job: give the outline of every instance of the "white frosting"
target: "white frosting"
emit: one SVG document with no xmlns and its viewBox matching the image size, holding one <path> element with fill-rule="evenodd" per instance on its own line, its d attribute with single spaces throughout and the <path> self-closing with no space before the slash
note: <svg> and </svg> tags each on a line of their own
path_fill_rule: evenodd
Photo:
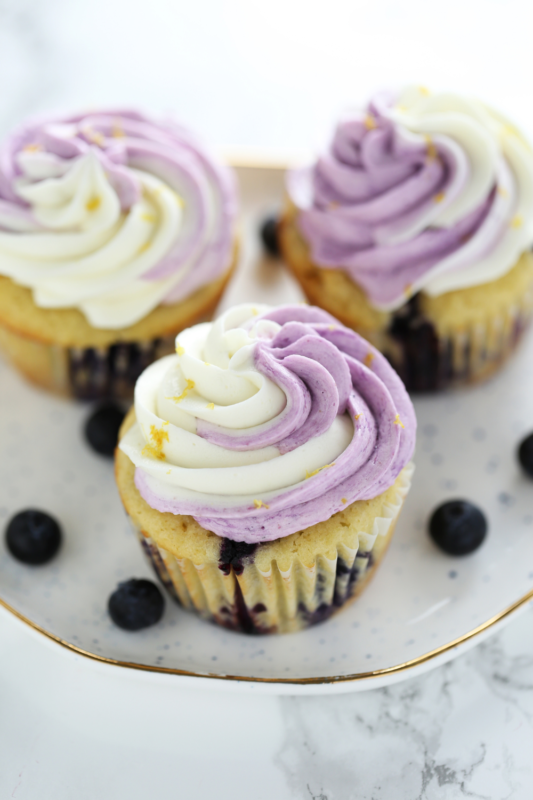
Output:
<svg viewBox="0 0 533 800">
<path fill-rule="evenodd" d="M 432 296 L 493 281 L 507 273 L 533 242 L 533 153 L 527 142 L 512 124 L 501 115 L 477 101 L 449 93 L 432 94 L 412 86 L 403 92 L 394 107 L 379 109 L 412 134 L 428 136 L 438 148 L 449 152 L 456 166 L 456 173 L 442 200 L 387 240 L 391 242 L 409 239 L 429 226 L 446 228 L 452 226 L 483 203 L 493 186 L 497 186 L 497 196 L 487 217 L 471 239 L 461 248 L 442 260 L 422 277 L 413 288 L 413 292 L 420 288 Z"/>
<path fill-rule="evenodd" d="M 198 421 L 203 420 L 242 434 L 244 429 L 273 425 L 287 410 L 287 395 L 255 367 L 253 355 L 254 347 L 259 338 L 271 339 L 281 327 L 276 322 L 266 320 L 253 324 L 254 317 L 268 310 L 267 306 L 242 305 L 233 308 L 213 322 L 197 325 L 179 334 L 176 340 L 178 352 L 151 365 L 138 380 L 135 392 L 136 423 L 120 442 L 120 447 L 137 467 L 141 467 L 160 495 L 173 499 L 196 499 L 207 507 L 220 505 L 220 495 L 228 499 L 226 505 L 234 506 L 257 499 L 267 500 L 272 492 L 279 493 L 304 481 L 310 473 L 332 463 L 347 447 L 353 436 L 353 425 L 347 414 L 337 416 L 327 432 L 282 455 L 276 446 L 244 450 L 231 450 L 215 444 L 196 434 Z M 249 321 L 249 326 L 236 328 Z"/>
<path fill-rule="evenodd" d="M 159 304 L 176 282 L 176 274 L 162 280 L 148 281 L 139 279 L 168 252 L 180 231 L 183 216 L 181 199 L 162 180 L 139 170 L 134 170 L 142 189 L 141 198 L 125 213 L 121 212 L 120 201 L 98 158 L 91 152 L 74 159 L 65 169 L 65 161 L 37 151 L 20 154 L 19 163 L 25 176 L 17 180 L 16 193 L 30 205 L 34 222 L 33 228 L 25 232 L 0 232 L 0 272 L 33 290 L 36 304 L 44 308 L 76 307 L 80 309 L 94 327 L 119 328 L 133 324 Z"/>
</svg>

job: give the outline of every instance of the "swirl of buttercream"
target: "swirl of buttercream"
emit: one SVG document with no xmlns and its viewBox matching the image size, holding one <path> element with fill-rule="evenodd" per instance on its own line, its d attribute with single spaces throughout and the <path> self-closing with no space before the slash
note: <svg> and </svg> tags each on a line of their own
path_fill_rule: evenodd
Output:
<svg viewBox="0 0 533 800">
<path fill-rule="evenodd" d="M 115 110 L 55 119 L 25 125 L 13 133 L 0 149 L 0 273 L 33 290 L 34 303 L 43 308 L 78 308 L 96 328 L 122 328 L 136 323 L 160 304 L 177 302 L 220 275 L 230 265 L 236 197 L 232 173 L 216 161 L 191 134 L 171 122 L 157 123 L 136 112 Z"/>
<path fill-rule="evenodd" d="M 364 113 L 351 115 L 338 125 L 328 152 L 309 168 L 289 172 L 288 193 L 299 210 L 298 225 L 309 244 L 313 260 L 322 267 L 342 267 L 365 291 L 371 303 L 381 310 L 395 310 L 420 289 L 433 296 L 495 280 L 508 272 L 533 242 L 533 151 L 516 128 L 500 115 L 479 102 L 448 93 L 432 94 L 422 87 L 412 87 L 397 96 L 380 95 L 373 99 Z"/>
<path fill-rule="evenodd" d="M 413 454 L 416 426 L 413 406 L 399 378 L 383 356 L 358 335 L 322 310 L 304 305 L 277 307 L 242 305 L 229 310 L 214 322 L 199 324 L 177 335 L 175 355 L 167 356 L 146 369 L 137 382 L 135 393 L 136 424 L 123 436 L 119 446 L 136 466 L 135 483 L 143 498 L 158 511 L 192 515 L 202 526 L 221 536 L 250 543 L 277 539 L 322 521 L 357 500 L 374 498 L 392 485 Z"/>
</svg>

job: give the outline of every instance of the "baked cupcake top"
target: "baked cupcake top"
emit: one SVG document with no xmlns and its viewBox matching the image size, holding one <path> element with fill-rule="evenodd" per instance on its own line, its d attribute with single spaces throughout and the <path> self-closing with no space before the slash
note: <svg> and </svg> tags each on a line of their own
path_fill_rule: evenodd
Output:
<svg viewBox="0 0 533 800">
<path fill-rule="evenodd" d="M 122 328 L 136 323 L 161 303 L 176 303 L 219 275 L 229 266 L 237 201 L 232 173 L 217 162 L 189 132 L 171 122 L 157 122 L 135 111 L 107 110 L 29 123 L 14 131 L 0 148 L 0 273 L 33 290 L 34 303 L 43 308 L 78 308 L 95 328 Z"/>
<path fill-rule="evenodd" d="M 374 98 L 363 112 L 352 114 L 338 124 L 328 151 L 311 167 L 288 174 L 288 191 L 293 203 L 299 208 L 298 225 L 309 244 L 313 261 L 322 267 L 342 267 L 367 294 L 371 303 L 381 310 L 394 310 L 420 289 L 433 296 L 495 280 L 510 270 L 521 254 L 533 244 L 533 152 L 518 130 L 497 112 L 472 99 L 448 93 L 433 94 L 423 87 L 412 87 L 396 95 L 382 93 Z"/>
<path fill-rule="evenodd" d="M 242 305 L 229 310 L 212 323 L 199 324 L 177 335 L 176 353 L 149 366 L 137 381 L 135 393 L 136 422 L 118 445 L 136 466 L 135 483 L 142 497 L 157 511 L 191 515 L 205 528 L 232 540 L 254 543 L 278 539 L 325 520 L 354 501 L 374 498 L 390 487 L 411 458 L 415 444 L 416 422 L 413 406 L 398 376 L 381 354 L 357 334 L 320 309 L 303 305 L 277 307 Z"/>
</svg>

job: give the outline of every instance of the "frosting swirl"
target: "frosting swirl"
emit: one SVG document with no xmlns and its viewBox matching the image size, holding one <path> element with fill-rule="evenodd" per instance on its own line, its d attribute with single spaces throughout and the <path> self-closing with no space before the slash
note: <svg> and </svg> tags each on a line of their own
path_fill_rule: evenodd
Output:
<svg viewBox="0 0 533 800">
<path fill-rule="evenodd" d="M 392 485 L 413 454 L 416 426 L 413 406 L 399 378 L 382 355 L 352 330 L 345 328 L 326 312 L 306 305 L 277 307 L 241 305 L 229 310 L 214 322 L 197 325 L 177 335 L 177 353 L 150 365 L 137 381 L 135 396 L 136 423 L 118 445 L 136 465 L 135 483 L 144 499 L 158 511 L 193 515 L 202 526 L 221 536 L 250 543 L 277 539 L 324 520 L 356 500 L 376 497 Z"/>
<path fill-rule="evenodd" d="M 233 177 L 188 132 L 173 123 L 157 123 L 136 112 L 116 110 L 54 119 L 26 125 L 15 131 L 0 148 L 0 273 L 33 290 L 34 303 L 43 308 L 75 307 L 82 311 L 95 328 L 122 328 L 136 323 L 161 303 L 177 302 L 217 277 L 229 266 L 236 201 Z"/>
<path fill-rule="evenodd" d="M 499 114 L 476 101 L 448 93 L 432 94 L 422 87 L 408 89 L 397 96 L 379 95 L 372 100 L 364 113 L 354 114 L 337 125 L 329 151 L 310 168 L 290 172 L 288 178 L 289 195 L 299 209 L 299 227 L 310 245 L 313 261 L 324 267 L 341 267 L 364 289 L 373 305 L 382 310 L 396 309 L 420 289 L 433 296 L 495 280 L 511 269 L 523 251 L 533 244 L 533 153 L 519 132 Z"/>
</svg>

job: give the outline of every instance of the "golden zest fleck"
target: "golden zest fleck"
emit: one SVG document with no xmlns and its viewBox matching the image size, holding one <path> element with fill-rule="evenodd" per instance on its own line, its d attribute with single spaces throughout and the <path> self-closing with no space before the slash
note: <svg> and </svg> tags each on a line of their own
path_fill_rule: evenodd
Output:
<svg viewBox="0 0 533 800">
<path fill-rule="evenodd" d="M 368 352 L 363 361 L 363 363 L 366 367 L 370 368 L 375 356 L 372 352 Z"/>
<path fill-rule="evenodd" d="M 254 505 L 257 509 L 262 508 L 269 509 L 270 506 L 262 501 L 257 499 L 253 500 Z"/>
<path fill-rule="evenodd" d="M 399 425 L 401 428 L 405 429 L 405 427 L 403 423 L 402 423 L 399 415 L 397 412 L 394 422 L 395 425 Z"/>
<path fill-rule="evenodd" d="M 91 212 L 96 210 L 100 207 L 101 203 L 101 198 L 97 196 L 96 196 L 91 198 L 91 199 L 87 201 L 86 206 L 87 211 Z"/>
<path fill-rule="evenodd" d="M 174 402 L 178 403 L 185 398 L 190 391 L 195 388 L 195 384 L 193 380 L 187 379 L 187 385 L 183 391 L 179 396 L 168 397 L 165 399 L 170 399 L 174 400 Z"/>
<path fill-rule="evenodd" d="M 163 449 L 163 445 L 164 441 L 169 441 L 169 436 L 168 431 L 158 428 L 154 425 L 150 425 L 150 439 L 151 441 L 146 444 L 142 451 L 142 455 L 148 456 L 160 460 L 165 460 L 165 455 Z"/>
<path fill-rule="evenodd" d="M 305 479 L 308 479 L 314 476 L 323 470 L 331 467 L 335 465 L 335 461 L 333 463 L 325 465 L 315 470 L 310 473 L 306 470 L 305 473 Z"/>
<path fill-rule="evenodd" d="M 176 343 L 176 353 L 180 356 L 184 354 L 185 353 L 185 349 L 178 343 L 177 345 Z"/>
</svg>

